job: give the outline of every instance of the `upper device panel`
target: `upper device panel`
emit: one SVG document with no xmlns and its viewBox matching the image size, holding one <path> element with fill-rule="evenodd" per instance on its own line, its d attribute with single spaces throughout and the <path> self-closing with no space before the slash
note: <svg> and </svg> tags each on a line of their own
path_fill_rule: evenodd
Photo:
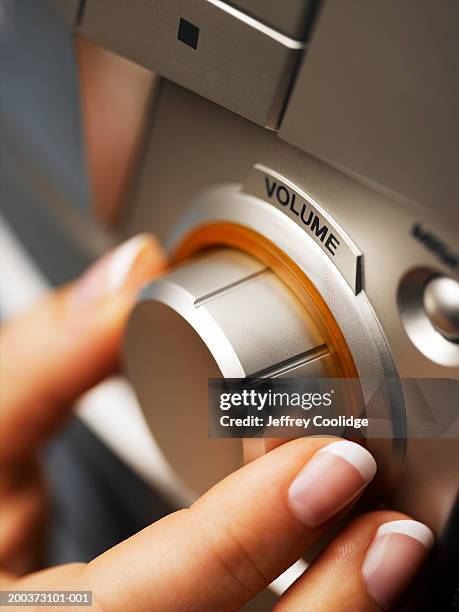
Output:
<svg viewBox="0 0 459 612">
<path fill-rule="evenodd" d="M 153 70 L 159 74 L 255 122 L 270 128 L 277 128 L 293 74 L 303 48 L 303 43 L 266 24 L 272 21 L 284 28 L 287 22 L 277 22 L 276 11 L 263 15 L 263 22 L 221 0 L 135 0 L 87 0 L 79 29 L 82 35 Z M 303 7 L 309 3 L 296 1 L 285 4 L 290 10 L 277 12 L 283 18 L 289 16 L 290 26 L 298 18 L 304 27 Z M 259 17 L 260 2 L 241 2 L 243 7 Z"/>
<path fill-rule="evenodd" d="M 313 11 L 318 3 L 316 0 L 233 0 L 231 4 L 243 11 L 275 29 L 293 38 L 300 40 L 305 38 L 308 26 L 311 20 Z"/>
<path fill-rule="evenodd" d="M 280 130 L 281 138 L 319 158 L 385 187 L 433 210 L 449 215 L 448 222 L 459 223 L 458 203 L 459 185 L 459 112 L 459 3 L 455 0 L 383 0 L 327 0 L 322 6 L 305 60 L 299 72 Z"/>
<path fill-rule="evenodd" d="M 78 32 L 95 42 L 151 69 L 168 79 L 262 126 L 277 130 L 281 139 L 359 179 L 400 197 L 403 202 L 426 209 L 453 225 L 458 225 L 459 155 L 457 136 L 459 128 L 459 38 L 458 34 L 459 4 L 456 0 L 384 0 L 321 0 L 134 0 L 48 0 L 70 21 L 77 22 Z M 307 52 L 302 52 L 307 38 Z"/>
</svg>

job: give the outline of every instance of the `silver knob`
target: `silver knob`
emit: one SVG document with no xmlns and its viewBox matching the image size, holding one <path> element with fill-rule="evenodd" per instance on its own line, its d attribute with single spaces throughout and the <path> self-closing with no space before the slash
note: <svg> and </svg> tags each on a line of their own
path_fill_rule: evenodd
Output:
<svg viewBox="0 0 459 612">
<path fill-rule="evenodd" d="M 451 278 L 439 276 L 429 281 L 424 289 L 423 302 L 425 311 L 435 329 L 441 333 L 446 338 L 454 342 L 459 342 L 459 282 Z"/>
<path fill-rule="evenodd" d="M 200 493 L 242 464 L 242 445 L 238 439 L 208 439 L 207 399 L 209 378 L 259 376 L 306 376 L 325 377 L 334 375 L 334 363 L 324 339 L 300 302 L 272 271 L 250 256 L 227 247 L 205 251 L 172 270 L 169 274 L 146 287 L 132 313 L 127 329 L 125 356 L 128 374 L 135 388 L 142 408 L 156 440 L 179 477 L 196 493 Z"/>
</svg>

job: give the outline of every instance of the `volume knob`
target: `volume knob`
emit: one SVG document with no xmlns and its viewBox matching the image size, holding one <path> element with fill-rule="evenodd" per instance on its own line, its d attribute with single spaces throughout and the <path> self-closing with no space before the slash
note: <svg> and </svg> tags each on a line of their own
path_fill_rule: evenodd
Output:
<svg viewBox="0 0 459 612">
<path fill-rule="evenodd" d="M 135 388 L 146 418 L 158 443 L 178 476 L 196 493 L 200 493 L 242 464 L 242 445 L 238 439 L 212 439 L 208 437 L 207 395 L 209 378 L 260 376 L 303 376 L 326 377 L 335 375 L 334 364 L 324 338 L 298 299 L 269 268 L 250 256 L 231 248 L 215 248 L 196 255 L 144 289 L 128 323 L 126 342 L 126 357 L 128 374 Z"/>
</svg>

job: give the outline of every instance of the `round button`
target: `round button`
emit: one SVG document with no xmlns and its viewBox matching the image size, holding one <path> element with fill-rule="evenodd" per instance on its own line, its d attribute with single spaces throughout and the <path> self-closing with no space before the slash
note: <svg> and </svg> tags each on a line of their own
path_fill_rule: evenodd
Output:
<svg viewBox="0 0 459 612">
<path fill-rule="evenodd" d="M 437 331 L 450 341 L 459 342 L 459 282 L 451 278 L 438 276 L 428 282 L 424 290 L 423 301 L 425 311 L 430 321 Z"/>
</svg>

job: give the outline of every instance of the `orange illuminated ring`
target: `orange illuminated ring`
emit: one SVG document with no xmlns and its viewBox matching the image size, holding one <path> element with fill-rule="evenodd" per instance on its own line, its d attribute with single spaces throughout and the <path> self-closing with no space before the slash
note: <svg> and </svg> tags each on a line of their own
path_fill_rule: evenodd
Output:
<svg viewBox="0 0 459 612">
<path fill-rule="evenodd" d="M 252 256 L 274 271 L 277 275 L 301 302 L 307 314 L 321 333 L 329 349 L 333 365 L 327 373 L 329 377 L 358 379 L 358 374 L 353 358 L 341 331 L 329 308 L 311 281 L 298 266 L 281 250 L 274 244 L 263 236 L 241 225 L 227 222 L 213 222 L 198 227 L 188 234 L 174 250 L 172 258 L 173 263 L 179 263 L 206 249 L 219 246 L 225 246 L 238 249 Z M 276 447 L 286 442 L 286 439 L 264 439 L 244 439 L 243 443 L 244 461 L 248 462 Z M 356 397 L 348 397 L 346 403 L 350 414 L 356 413 Z"/>
<path fill-rule="evenodd" d="M 224 222 L 217 222 L 200 226 L 187 235 L 176 248 L 173 254 L 173 262 L 178 263 L 205 249 L 218 246 L 226 246 L 236 248 L 249 254 L 274 271 L 277 275 L 301 302 L 307 313 L 321 333 L 329 349 L 334 365 L 333 376 L 343 378 L 358 378 L 358 373 L 351 354 L 344 337 L 328 306 L 310 280 L 299 267 L 274 244 L 261 235 L 241 225 Z"/>
</svg>

